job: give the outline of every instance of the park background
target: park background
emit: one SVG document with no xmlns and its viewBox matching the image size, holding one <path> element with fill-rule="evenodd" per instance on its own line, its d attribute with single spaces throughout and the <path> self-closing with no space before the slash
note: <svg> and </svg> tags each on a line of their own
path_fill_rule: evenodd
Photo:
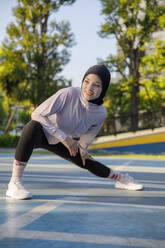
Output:
<svg viewBox="0 0 165 248">
<path fill-rule="evenodd" d="M 108 111 L 108 115 L 98 136 L 118 137 L 130 133 L 135 137 L 139 131 L 149 132 L 148 140 L 152 141 L 150 134 L 159 128 L 159 134 L 152 149 L 159 144 L 164 147 L 164 129 L 165 121 L 165 13 L 164 1 L 159 0 L 126 0 L 111 1 L 101 0 L 61 0 L 57 1 L 49 0 L 25 0 L 15 1 L 8 0 L 3 2 L 1 7 L 0 68 L 0 147 L 15 147 L 22 128 L 30 119 L 31 111 L 51 95 L 61 88 L 69 86 L 80 86 L 83 75 L 90 65 L 103 62 L 110 69 L 112 76 L 112 82 L 106 97 L 104 104 Z"/>
</svg>

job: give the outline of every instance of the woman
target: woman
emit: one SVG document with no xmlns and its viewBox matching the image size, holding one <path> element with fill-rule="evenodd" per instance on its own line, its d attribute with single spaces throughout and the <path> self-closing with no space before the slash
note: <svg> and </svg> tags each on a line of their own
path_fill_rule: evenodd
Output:
<svg viewBox="0 0 165 248">
<path fill-rule="evenodd" d="M 17 146 L 13 166 L 13 171 L 6 195 L 18 199 L 27 199 L 32 197 L 31 193 L 25 189 L 22 183 L 22 178 L 24 170 L 34 148 L 44 148 L 81 167 L 100 177 L 113 179 L 116 180 L 116 188 L 120 188 L 134 190 L 139 190 L 143 188 L 143 185 L 136 183 L 130 176 L 116 172 L 102 164 L 96 161 L 89 155 L 87 150 L 88 146 L 96 136 L 100 129 L 106 117 L 106 110 L 103 105 L 103 100 L 110 82 L 110 74 L 108 69 L 103 65 L 94 65 L 88 69 L 83 78 L 81 88 L 77 87 L 69 87 L 60 90 L 36 108 L 32 114 L 32 119 L 24 128 L 20 139 Z"/>
</svg>

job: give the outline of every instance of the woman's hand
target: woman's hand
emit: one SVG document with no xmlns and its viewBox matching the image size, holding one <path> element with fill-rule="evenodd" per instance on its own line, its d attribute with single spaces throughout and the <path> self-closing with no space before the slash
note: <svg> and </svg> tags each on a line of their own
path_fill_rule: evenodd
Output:
<svg viewBox="0 0 165 248">
<path fill-rule="evenodd" d="M 66 146 L 69 151 L 71 156 L 76 156 L 76 155 L 78 152 L 79 147 L 79 143 L 75 140 L 68 136 L 62 143 Z"/>
<path fill-rule="evenodd" d="M 87 150 L 81 147 L 80 148 L 80 153 L 83 165 L 84 167 L 85 165 L 86 159 L 93 160 L 94 160 L 89 154 Z"/>
</svg>

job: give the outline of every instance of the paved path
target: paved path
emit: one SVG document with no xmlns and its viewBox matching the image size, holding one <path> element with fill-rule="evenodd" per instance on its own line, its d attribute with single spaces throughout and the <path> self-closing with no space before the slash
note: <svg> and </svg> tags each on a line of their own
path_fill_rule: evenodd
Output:
<svg viewBox="0 0 165 248">
<path fill-rule="evenodd" d="M 8 199 L 5 198 L 5 193 L 11 173 L 13 154 L 6 154 L 0 153 L 0 248 L 82 248 L 125 248 L 129 247 L 160 248 L 165 248 L 165 161 L 159 160 L 148 160 L 126 159 L 97 157 L 101 161 L 112 168 L 123 171 L 127 171 L 145 185 L 145 190 L 136 192 L 115 189 L 113 181 L 96 177 L 87 171 L 77 167 L 53 155 L 41 155 L 33 154 L 25 173 L 24 179 L 26 187 L 31 190 L 34 196 L 32 200 L 25 201 Z"/>
</svg>

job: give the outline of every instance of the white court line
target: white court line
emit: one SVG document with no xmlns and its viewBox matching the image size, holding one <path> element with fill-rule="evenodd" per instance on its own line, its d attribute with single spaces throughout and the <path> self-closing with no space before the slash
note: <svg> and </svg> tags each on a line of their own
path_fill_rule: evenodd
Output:
<svg viewBox="0 0 165 248">
<path fill-rule="evenodd" d="M 142 172 L 159 173 L 165 173 L 165 167 L 149 166 L 135 166 L 133 165 L 129 166 L 129 163 L 130 165 L 132 161 L 131 161 L 124 163 L 122 166 L 122 163 L 119 167 L 119 165 L 113 165 L 106 164 L 106 166 L 115 170 L 120 170 L 121 167 L 121 171 L 127 171 Z M 63 168 L 72 169 L 82 170 L 84 168 L 81 168 L 71 163 L 72 164 L 51 164 L 53 165 L 45 164 L 29 164 L 29 167 L 36 168 L 38 168 L 40 166 L 43 168 L 47 169 L 48 168 L 57 169 L 55 168 L 65 169 Z"/>
<path fill-rule="evenodd" d="M 61 200 L 49 199 L 34 199 L 31 201 L 40 202 L 47 202 L 43 205 L 49 204 L 47 205 L 56 204 L 51 206 L 56 206 L 57 203 L 57 207 L 64 203 L 75 204 L 80 204 L 85 205 L 83 204 L 103 206 L 107 206 L 111 207 L 112 206 L 120 208 L 120 207 L 124 207 L 129 208 L 127 207 L 136 208 L 140 208 L 158 210 L 165 210 L 165 206 L 153 205 L 149 205 L 126 203 L 117 203 L 105 202 L 91 201 L 93 200 L 87 201 L 84 200 L 82 201 L 67 199 L 71 197 L 69 195 Z M 16 201 L 18 200 L 11 199 L 9 198 L 6 200 L 11 201 Z M 6 199 L 6 197 L 0 197 L 2 200 Z M 2 225 L 5 225 L 3 224 L 1 225 L 0 226 L 0 231 Z M 153 197 L 152 193 L 150 197 Z M 87 195 L 83 195 L 84 198 Z M 35 207 L 38 208 L 39 210 L 39 207 Z M 77 196 L 76 194 L 75 198 Z"/>
<path fill-rule="evenodd" d="M 37 175 L 30 175 L 31 180 L 32 179 L 38 180 L 43 179 L 41 180 L 45 179 L 61 180 L 76 180 L 76 179 L 80 180 L 89 181 L 89 183 L 100 183 L 105 184 L 109 183 L 109 181 L 107 183 L 107 179 L 105 178 L 98 178 L 94 176 L 69 176 L 65 175 L 61 176 L 61 175 L 56 176 L 55 174 L 49 175 L 45 175 L 43 171 L 42 174 Z M 165 185 L 165 182 L 163 180 L 161 181 L 155 179 L 151 180 L 147 179 L 142 179 L 141 182 L 146 183 L 151 183 L 155 185 L 156 184 Z M 7 179 L 8 177 L 9 172 L 5 172 L 7 171 L 3 172 L 3 176 L 0 176 L 1 179 L 4 179 L 6 175 Z M 28 178 L 29 176 L 25 173 L 24 175 L 24 179 Z M 114 183 L 114 181 L 110 181 L 112 183 Z M 29 170 L 28 171 L 29 173 Z M 138 180 L 139 182 L 139 179 Z"/>
<path fill-rule="evenodd" d="M 44 180 L 44 179 L 49 181 L 49 179 L 52 179 L 54 181 L 60 181 L 62 182 L 66 180 L 68 182 L 73 182 L 77 180 L 81 182 L 82 181 L 87 182 L 88 179 L 88 183 L 105 184 L 112 184 L 116 183 L 112 180 L 111 182 L 109 179 L 103 178 L 98 178 L 94 176 L 89 177 L 87 176 L 69 176 L 65 175 L 63 176 L 59 175 L 57 176 L 53 174 L 51 175 L 46 175 L 43 173 L 41 174 L 39 174 L 36 178 L 36 175 L 30 175 L 31 180 L 32 179 L 36 179 L 34 180 L 40 181 L 41 179 Z M 153 179 L 154 180 L 144 179 L 138 179 L 138 181 L 145 183 L 149 183 L 155 185 L 160 185 L 165 186 L 165 182 L 163 180 L 161 181 Z M 1 179 L 5 179 L 5 175 L 8 179 L 8 175 L 9 173 L 5 171 L 4 173 L 3 171 L 3 176 L 0 176 Z M 29 176 L 25 172 L 24 177 L 24 179 L 28 178 Z M 108 180 L 110 181 L 107 181 Z"/>
<path fill-rule="evenodd" d="M 17 231 L 27 225 L 36 220 L 45 214 L 59 206 L 64 202 L 61 201 L 58 201 L 54 202 L 49 202 L 41 205 L 34 208 L 28 212 L 19 216 L 12 218 L 8 221 L 0 226 L 0 239 L 11 236 L 14 237 L 17 233 Z"/>
<path fill-rule="evenodd" d="M 154 166 L 156 167 L 140 166 L 135 166 L 131 165 L 133 166 L 125 166 L 120 170 L 122 171 L 135 172 L 140 172 L 155 173 L 165 173 L 165 168 L 158 167 Z M 118 166 L 112 166 L 114 165 L 110 166 L 110 168 L 115 169 L 117 169 L 117 167 Z M 119 170 L 121 169 L 119 169 L 117 170 Z M 109 168 L 109 165 L 108 166 Z M 119 168 L 119 165 L 118 167 Z"/>
<path fill-rule="evenodd" d="M 128 166 L 124 165 L 122 169 L 122 165 L 120 166 L 114 165 L 106 165 L 106 166 L 115 170 L 118 170 L 132 172 L 139 172 L 156 173 L 165 173 L 165 168 L 159 167 L 139 166 Z M 26 171 L 31 172 L 33 172 L 34 171 L 29 169 L 32 168 L 33 168 L 37 170 L 38 171 L 40 166 L 40 168 L 42 168 L 41 172 L 42 171 L 43 173 L 44 169 L 47 171 L 47 169 L 65 169 L 72 170 L 70 169 L 79 170 L 83 170 L 83 168 L 81 168 L 75 165 L 71 164 L 51 164 L 53 165 L 45 164 L 29 164 Z M 1 162 L 0 165 L 4 166 L 3 162 L 2 164 Z M 120 168 L 121 167 L 121 170 Z"/>
<path fill-rule="evenodd" d="M 165 181 L 161 180 L 163 181 L 155 180 L 156 179 L 150 180 L 146 179 L 142 179 L 143 182 L 146 183 L 151 183 L 155 185 L 160 184 L 161 185 L 165 185 Z"/>
<path fill-rule="evenodd" d="M 127 207 L 125 208 L 129 207 L 136 208 L 141 208 L 154 209 L 165 210 L 165 206 L 154 206 L 148 205 L 136 204 L 120 203 L 113 203 L 101 202 L 89 201 L 91 202 L 87 201 L 79 201 L 65 200 L 64 198 L 63 203 L 70 203 L 86 205 L 86 204 L 93 205 L 107 206 L 122 207 Z"/>
<path fill-rule="evenodd" d="M 135 165 L 131 164 L 133 161 L 132 159 L 120 165 L 106 164 L 107 167 L 117 170 L 132 172 L 142 172 L 159 173 L 165 173 L 165 167 L 153 166 L 145 166 L 147 165 L 133 166 Z M 52 169 L 62 169 L 67 168 L 68 170 L 73 169 L 79 170 L 81 168 L 71 163 L 67 164 L 63 163 L 61 164 L 56 163 L 49 165 L 51 164 L 43 164 L 39 163 L 35 164 L 31 160 L 28 167 L 27 165 L 27 171 L 30 171 L 30 168 L 34 168 L 38 170 L 39 168 L 40 167 L 46 170 L 51 168 Z M 5 160 L 5 166 L 10 165 L 8 166 L 12 166 L 11 162 L 9 165 Z M 4 163 L 0 162 L 0 166 L 4 166 Z M 110 162 L 110 159 L 109 160 Z"/>
<path fill-rule="evenodd" d="M 69 183 L 76 184 L 80 184 L 93 185 L 91 184 L 98 185 L 114 185 L 115 183 L 114 181 L 110 180 L 103 181 L 94 179 L 96 180 L 80 179 L 70 178 L 64 179 L 66 178 L 59 178 L 51 176 L 39 176 L 38 178 L 36 177 L 31 177 L 31 181 L 32 179 L 34 180 L 35 178 L 35 182 L 39 182 L 56 183 L 62 183 L 66 184 Z M 157 189 L 165 189 L 165 185 L 164 183 L 160 181 L 158 183 L 156 180 L 156 182 L 144 180 L 137 180 L 142 183 L 143 183 L 145 187 Z M 0 176 L 0 179 L 5 179 L 3 175 L 3 177 Z M 26 175 L 24 178 L 26 182 Z"/>
<path fill-rule="evenodd" d="M 24 227 L 25 227 L 42 216 L 51 211 L 55 209 L 63 203 L 73 203 L 74 202 L 68 200 L 64 201 L 58 200 L 54 200 L 54 201 L 47 203 L 41 205 L 34 208 L 28 212 L 17 217 L 11 219 L 4 224 L 0 225 L 0 238 L 18 238 L 33 239 L 46 240 L 75 242 L 88 243 L 106 244 L 113 245 L 111 244 L 117 245 L 138 247 L 153 248 L 157 247 L 161 248 L 165 248 L 165 240 L 156 240 L 152 239 L 138 238 L 113 236 L 98 235 L 88 234 L 66 233 L 62 232 L 53 232 L 39 231 L 31 230 L 33 231 L 23 230 L 19 230 Z M 76 201 L 74 203 L 79 204 L 94 204 L 94 202 L 87 202 Z M 95 204 L 104 206 L 109 205 L 117 207 L 116 204 L 112 204 L 98 203 Z M 119 204 L 124 206 L 128 205 L 130 208 L 130 204 Z"/>
<path fill-rule="evenodd" d="M 87 205 L 91 205 L 106 206 L 119 208 L 124 207 L 129 208 L 127 207 L 133 208 L 146 209 L 161 210 L 165 210 L 165 206 L 159 206 L 153 205 L 155 206 L 149 205 L 136 204 L 122 203 L 112 203 L 104 202 L 88 201 L 84 201 L 84 200 L 82 201 L 66 199 L 65 198 L 62 200 L 51 200 L 53 199 L 48 200 L 41 200 L 39 199 L 34 201 L 38 202 L 42 202 L 43 201 L 43 202 L 47 201 L 54 202 L 60 202 L 61 204 L 64 203 L 74 204 Z"/>
<path fill-rule="evenodd" d="M 133 162 L 130 160 L 126 162 L 118 166 L 117 165 L 115 169 L 118 170 L 124 170 L 125 168 L 129 168 L 129 165 Z"/>
<path fill-rule="evenodd" d="M 164 189 L 165 190 L 165 184 L 158 184 L 148 183 L 149 182 L 145 183 L 145 187 L 157 189 Z M 162 193 L 164 193 L 164 197 L 165 195 L 165 191 Z M 152 191 L 153 193 L 153 190 Z"/>
<path fill-rule="evenodd" d="M 157 240 L 151 239 L 139 238 L 125 237 L 127 238 L 117 236 L 113 236 L 107 235 L 109 236 L 102 235 L 82 234 L 72 233 L 60 232 L 30 231 L 26 231 L 22 230 L 24 231 L 19 231 L 15 237 L 16 238 L 34 239 L 45 240 L 61 241 L 74 242 L 80 242 L 86 244 L 88 243 L 101 244 L 118 245 L 135 247 L 156 248 L 156 247 L 163 248 L 165 247 L 165 240 Z"/>
</svg>

